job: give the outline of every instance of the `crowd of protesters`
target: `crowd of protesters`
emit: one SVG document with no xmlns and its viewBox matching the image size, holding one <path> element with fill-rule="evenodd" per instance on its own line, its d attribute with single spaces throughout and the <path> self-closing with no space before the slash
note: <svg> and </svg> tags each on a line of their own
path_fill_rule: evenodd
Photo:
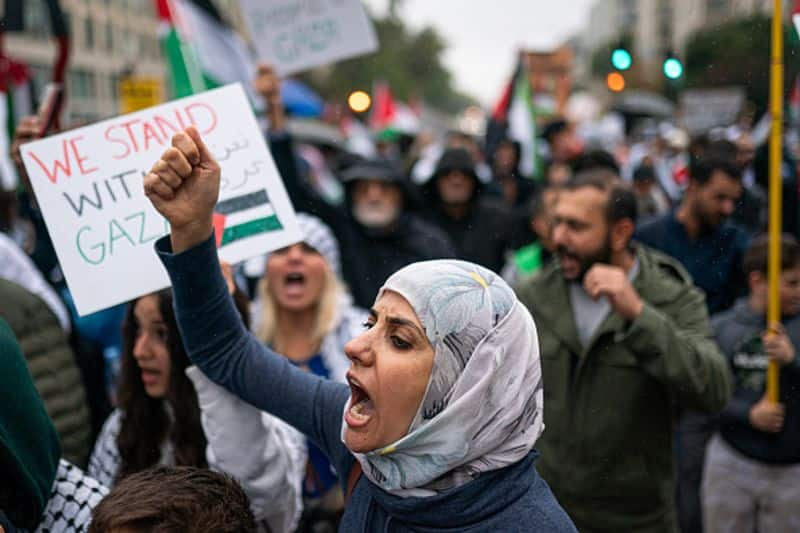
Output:
<svg viewBox="0 0 800 533">
<path fill-rule="evenodd" d="M 173 230 L 155 245 L 173 287 L 86 317 L 78 317 L 19 156 L 20 145 L 37 135 L 36 116 L 19 123 L 11 150 L 20 178 L 20 190 L 0 194 L 0 362 L 7 385 L 0 390 L 0 531 L 373 531 L 800 532 L 800 251 L 798 241 L 797 168 L 790 149 L 784 153 L 780 293 L 782 322 L 767 325 L 766 146 L 755 147 L 746 123 L 691 138 L 674 125 L 641 131 L 622 140 L 598 143 L 565 117 L 540 124 L 541 167 L 534 176 L 523 175 L 521 144 L 505 136 L 485 141 L 457 131 L 422 135 L 361 156 L 339 148 L 319 159 L 288 131 L 277 74 L 262 65 L 254 85 L 267 104 L 265 137 L 299 221 L 303 241 L 237 266 L 218 263 L 209 215 L 219 186 L 220 170 L 195 129 L 180 133 L 143 181 L 145 192 Z M 781 367 L 778 403 L 766 397 L 766 373 L 770 360 Z M 311 174 L 315 168 L 334 178 L 345 194 L 337 203 Z"/>
</svg>

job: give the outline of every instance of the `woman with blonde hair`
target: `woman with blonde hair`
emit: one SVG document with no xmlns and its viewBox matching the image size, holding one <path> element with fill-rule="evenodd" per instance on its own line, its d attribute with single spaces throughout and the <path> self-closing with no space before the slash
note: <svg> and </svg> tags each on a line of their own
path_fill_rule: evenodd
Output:
<svg viewBox="0 0 800 533">
<path fill-rule="evenodd" d="M 298 222 L 304 237 L 303 241 L 270 253 L 267 258 L 263 275 L 258 283 L 256 299 L 253 306 L 253 330 L 259 340 L 287 358 L 295 365 L 321 377 L 343 383 L 349 363 L 343 352 L 345 343 L 361 331 L 368 314 L 355 306 L 340 277 L 341 268 L 338 243 L 329 228 L 317 218 L 303 213 L 297 213 Z M 339 487 L 337 474 L 326 457 L 310 440 L 307 444 L 308 460 L 303 482 L 304 512 L 300 530 L 313 530 L 314 524 L 321 521 L 336 523 L 343 507 L 342 493 Z"/>
</svg>

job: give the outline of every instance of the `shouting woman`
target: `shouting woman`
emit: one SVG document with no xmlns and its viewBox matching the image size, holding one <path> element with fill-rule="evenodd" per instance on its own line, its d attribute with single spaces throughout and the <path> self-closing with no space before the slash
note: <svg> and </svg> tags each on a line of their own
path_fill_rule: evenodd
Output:
<svg viewBox="0 0 800 533">
<path fill-rule="evenodd" d="M 535 469 L 534 444 L 543 430 L 541 373 L 535 324 L 529 314 L 502 279 L 482 267 L 461 261 L 433 261 L 413 264 L 392 275 L 380 290 L 364 332 L 345 345 L 345 353 L 351 362 L 347 375 L 349 386 L 325 380 L 299 369 L 261 343 L 243 328 L 220 272 L 214 244 L 212 213 L 219 192 L 220 170 L 194 127 L 173 137 L 172 144 L 144 180 L 145 191 L 157 210 L 169 220 L 172 233 L 155 244 L 172 280 L 176 312 L 189 358 L 208 376 L 244 400 L 285 420 L 310 438 L 326 453 L 345 481 L 347 504 L 340 531 L 527 531 L 574 532 L 575 528 Z"/>
</svg>

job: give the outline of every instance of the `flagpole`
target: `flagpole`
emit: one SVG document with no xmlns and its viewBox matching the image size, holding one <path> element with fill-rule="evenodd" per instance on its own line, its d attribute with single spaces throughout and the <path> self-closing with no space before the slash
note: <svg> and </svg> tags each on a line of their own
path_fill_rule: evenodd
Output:
<svg viewBox="0 0 800 533">
<path fill-rule="evenodd" d="M 783 96 L 783 39 L 782 16 L 782 0 L 773 0 L 773 10 L 771 50 L 770 91 L 771 133 L 769 147 L 769 227 L 768 298 L 767 323 L 770 330 L 780 321 L 780 308 L 779 285 L 781 269 L 780 263 L 781 259 L 782 188 L 781 164 L 782 150 Z M 770 360 L 767 371 L 767 395 L 770 402 L 777 403 L 779 399 L 779 368 L 777 362 Z"/>
</svg>

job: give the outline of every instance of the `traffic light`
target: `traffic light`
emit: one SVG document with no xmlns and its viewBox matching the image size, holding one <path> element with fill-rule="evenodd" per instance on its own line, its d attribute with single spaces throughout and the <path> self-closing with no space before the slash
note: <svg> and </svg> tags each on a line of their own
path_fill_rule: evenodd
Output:
<svg viewBox="0 0 800 533">
<path fill-rule="evenodd" d="M 607 86 L 610 91 L 615 92 L 620 92 L 624 90 L 626 82 L 624 77 L 621 73 L 617 72 L 612 72 L 607 75 Z"/>
<path fill-rule="evenodd" d="M 626 48 L 619 46 L 612 51 L 611 58 L 611 62 L 613 67 L 618 70 L 623 71 L 629 69 L 632 65 L 632 57 L 630 53 Z"/>
<path fill-rule="evenodd" d="M 670 80 L 676 80 L 682 77 L 684 68 L 682 62 L 677 58 L 671 54 L 668 54 L 663 63 L 663 72 L 665 77 Z"/>
</svg>

